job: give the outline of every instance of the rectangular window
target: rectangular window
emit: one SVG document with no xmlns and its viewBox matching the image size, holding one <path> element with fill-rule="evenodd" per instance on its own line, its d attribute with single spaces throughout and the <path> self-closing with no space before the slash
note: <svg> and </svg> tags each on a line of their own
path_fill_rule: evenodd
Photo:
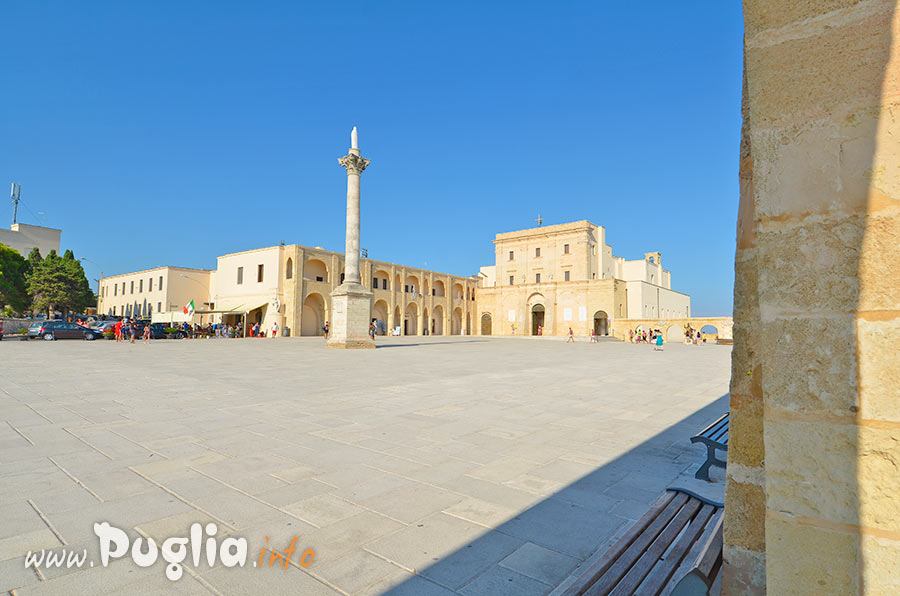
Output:
<svg viewBox="0 0 900 596">
<path fill-rule="evenodd" d="M 143 291 L 143 279 L 139 280 L 139 292 L 142 293 Z"/>
<path fill-rule="evenodd" d="M 537 273 L 535 277 L 535 283 L 541 283 L 541 274 L 539 273 Z"/>
<path fill-rule="evenodd" d="M 158 302 L 157 312 L 161 312 L 162 310 L 161 306 L 161 302 Z"/>
<path fill-rule="evenodd" d="M 258 268 L 257 275 L 257 279 L 258 283 L 259 283 L 263 282 L 264 274 L 264 265 L 259 263 Z"/>
<path fill-rule="evenodd" d="M 159 286 L 158 284 L 159 290 L 161 290 L 163 289 L 163 276 L 160 276 L 159 279 Z"/>
<path fill-rule="evenodd" d="M 316 276 L 316 281 L 321 282 L 325 281 L 324 280 L 324 277 L 322 276 Z"/>
<path fill-rule="evenodd" d="M 148 315 L 152 315 L 153 311 L 152 306 L 152 304 L 148 304 Z"/>
<path fill-rule="evenodd" d="M 509 285 L 514 285 L 514 277 L 515 276 L 511 275 L 509 277 Z"/>
<path fill-rule="evenodd" d="M 541 255 L 541 250 L 538 246 L 535 250 L 535 257 L 540 257 Z"/>
<path fill-rule="evenodd" d="M 570 281 L 570 270 L 569 272 L 568 270 L 564 272 L 564 281 Z"/>
<path fill-rule="evenodd" d="M 117 294 L 117 292 L 118 284 L 114 284 L 114 296 L 118 295 Z"/>
<path fill-rule="evenodd" d="M 409 285 L 405 285 L 404 287 L 404 291 L 405 293 L 409 293 Z"/>
<path fill-rule="evenodd" d="M 130 283 L 130 293 L 133 294 L 134 292 L 134 283 L 133 279 Z"/>
<path fill-rule="evenodd" d="M 240 285 L 243 283 L 243 267 L 238 267 L 237 270 L 237 284 Z"/>
<path fill-rule="evenodd" d="M 151 276 L 148 281 L 148 291 L 151 292 L 153 291 L 153 280 Z"/>
<path fill-rule="evenodd" d="M 564 254 L 569 254 L 570 252 L 570 248 L 569 244 L 564 244 Z"/>
<path fill-rule="evenodd" d="M 509 261 L 513 261 L 514 259 L 514 251 L 509 251 Z"/>
<path fill-rule="evenodd" d="M 383 290 L 387 290 L 388 289 L 387 284 L 387 278 L 384 278 L 380 281 L 382 281 L 382 288 Z"/>
<path fill-rule="evenodd" d="M 436 289 L 434 288 L 432 288 L 432 296 L 436 296 Z"/>
<path fill-rule="evenodd" d="M 113 306 L 112 311 L 113 316 L 116 316 L 116 306 Z"/>
</svg>

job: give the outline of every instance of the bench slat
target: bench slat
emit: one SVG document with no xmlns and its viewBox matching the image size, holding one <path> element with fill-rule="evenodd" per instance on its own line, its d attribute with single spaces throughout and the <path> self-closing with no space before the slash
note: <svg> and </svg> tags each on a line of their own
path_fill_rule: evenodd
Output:
<svg viewBox="0 0 900 596">
<path fill-rule="evenodd" d="M 701 431 L 695 436 L 708 436 L 712 432 L 722 427 L 723 426 L 727 427 L 729 420 L 730 411 L 726 413 L 707 427 Z"/>
<path fill-rule="evenodd" d="M 663 589 L 662 594 L 670 594 L 679 581 L 687 575 L 697 564 L 703 554 L 708 551 L 708 545 L 716 531 L 721 532 L 721 520 L 723 516 L 723 509 L 718 507 L 712 518 L 707 524 L 702 535 L 697 540 L 684 558 L 681 564 L 672 576 L 667 584 Z"/>
<path fill-rule="evenodd" d="M 647 548 L 638 561 L 618 584 L 608 596 L 633 596 L 634 592 L 659 562 L 662 556 L 671 544 L 700 508 L 702 504 L 699 500 L 690 499 L 668 526 L 654 539 L 652 544 Z M 594 592 L 589 592 L 590 596 L 594 596 Z"/>
<path fill-rule="evenodd" d="M 709 504 L 703 504 L 696 516 L 690 521 L 687 529 L 665 556 L 664 565 L 658 565 L 647 578 L 635 593 L 635 596 L 659 596 L 663 588 L 672 577 L 680 566 L 686 555 L 697 543 L 698 538 L 704 533 L 718 508 Z"/>
<path fill-rule="evenodd" d="M 605 571 L 589 584 L 582 586 L 582 591 L 577 593 L 587 596 L 607 596 L 640 558 L 650 545 L 669 524 L 689 499 L 688 495 L 681 493 L 677 493 L 651 523 L 644 528 L 633 540 L 624 552 L 616 548 L 622 554 L 610 562 Z"/>
<path fill-rule="evenodd" d="M 639 520 L 632 525 L 627 532 L 608 549 L 603 555 L 578 577 L 578 579 L 560 596 L 580 596 L 604 574 L 617 560 L 657 518 L 672 502 L 679 493 L 666 491 L 658 500 Z"/>
<path fill-rule="evenodd" d="M 724 515 L 720 515 L 714 525 L 714 535 L 712 540 L 705 542 L 706 546 L 705 550 L 701 556 L 697 566 L 699 571 L 709 578 L 712 575 L 717 566 L 721 564 L 721 560 L 723 549 L 723 527 Z"/>
</svg>

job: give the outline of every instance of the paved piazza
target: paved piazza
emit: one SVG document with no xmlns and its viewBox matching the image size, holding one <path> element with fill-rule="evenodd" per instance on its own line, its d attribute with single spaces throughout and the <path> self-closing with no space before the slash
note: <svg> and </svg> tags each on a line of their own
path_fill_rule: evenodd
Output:
<svg viewBox="0 0 900 596">
<path fill-rule="evenodd" d="M 668 345 L 662 354 L 647 346 L 608 341 L 570 345 L 553 338 L 412 337 L 379 339 L 379 350 L 328 351 L 320 338 L 156 341 L 150 345 L 76 341 L 0 343 L 0 561 L 0 587 L 16 594 L 391 594 L 417 596 L 548 594 L 583 561 L 623 532 L 667 486 L 702 463 L 703 453 L 688 437 L 727 410 L 730 347 Z M 102 568 L 93 523 L 107 522 L 128 532 L 130 539 L 188 537 L 191 523 L 215 521 L 217 545 L 230 535 L 248 540 L 247 564 L 242 568 L 202 562 L 195 568 L 189 544 L 181 579 L 168 581 L 162 556 L 146 569 L 135 565 L 130 552 Z M 40 568 L 40 575 L 24 567 L 24 554 L 41 549 L 88 549 L 88 561 L 82 569 Z M 261 569 L 253 567 L 266 543 L 281 554 L 298 535 L 288 569 L 266 552 Z M 316 556 L 304 569 L 300 556 L 310 547 Z"/>
</svg>

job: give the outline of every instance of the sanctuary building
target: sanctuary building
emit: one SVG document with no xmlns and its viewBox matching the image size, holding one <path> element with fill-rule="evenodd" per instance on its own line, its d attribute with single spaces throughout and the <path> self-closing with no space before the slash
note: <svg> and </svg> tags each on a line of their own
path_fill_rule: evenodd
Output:
<svg viewBox="0 0 900 596">
<path fill-rule="evenodd" d="M 497 234 L 495 241 L 495 264 L 481 268 L 477 303 L 481 335 L 564 335 L 571 328 L 576 335 L 608 335 L 613 319 L 685 319 L 690 317 L 690 296 L 671 289 L 671 272 L 662 268 L 660 252 L 647 253 L 644 259 L 630 260 L 614 256 L 605 236 L 605 228 L 585 220 L 576 222 Z"/>
<path fill-rule="evenodd" d="M 565 335 L 570 327 L 576 335 L 613 335 L 613 321 L 690 318 L 690 296 L 671 290 L 671 272 L 662 268 L 660 253 L 647 253 L 643 259 L 629 261 L 613 255 L 605 237 L 605 229 L 586 220 L 570 223 L 497 234 L 495 241 L 495 264 L 481 268 L 478 276 L 463 277 L 362 257 L 360 261 L 361 284 L 372 293 L 371 315 L 379 334 L 422 335 Z M 270 329 L 274 323 L 294 336 L 322 335 L 325 322 L 332 320 L 331 293 L 343 282 L 344 254 L 317 247 L 280 245 L 218 256 L 216 270 L 164 267 L 102 278 L 97 312 L 108 315 L 150 318 L 157 322 L 227 323 L 241 325 L 259 323 L 263 329 Z M 185 313 L 185 305 L 193 301 L 193 312 Z"/>
</svg>

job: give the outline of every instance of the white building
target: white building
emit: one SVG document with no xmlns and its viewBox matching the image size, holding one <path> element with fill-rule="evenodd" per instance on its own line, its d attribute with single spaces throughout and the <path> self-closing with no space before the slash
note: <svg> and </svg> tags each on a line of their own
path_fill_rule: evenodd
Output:
<svg viewBox="0 0 900 596">
<path fill-rule="evenodd" d="M 61 230 L 39 226 L 17 223 L 11 225 L 9 230 L 0 229 L 0 243 L 14 249 L 27 258 L 33 248 L 38 248 L 43 258 L 54 249 L 59 254 Z"/>
</svg>

